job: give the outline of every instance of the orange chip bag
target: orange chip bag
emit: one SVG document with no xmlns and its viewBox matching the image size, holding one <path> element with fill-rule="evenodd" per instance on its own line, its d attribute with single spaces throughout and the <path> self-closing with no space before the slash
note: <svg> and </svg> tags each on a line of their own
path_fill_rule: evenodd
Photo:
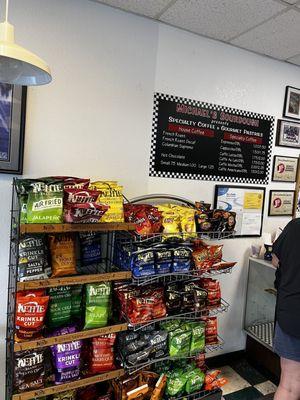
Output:
<svg viewBox="0 0 300 400">
<path fill-rule="evenodd" d="M 59 235 L 49 235 L 49 245 L 51 254 L 52 264 L 52 277 L 56 277 L 72 275 L 77 274 L 76 267 L 76 260 L 75 241 L 73 236 L 69 234 L 63 234 Z"/>
</svg>

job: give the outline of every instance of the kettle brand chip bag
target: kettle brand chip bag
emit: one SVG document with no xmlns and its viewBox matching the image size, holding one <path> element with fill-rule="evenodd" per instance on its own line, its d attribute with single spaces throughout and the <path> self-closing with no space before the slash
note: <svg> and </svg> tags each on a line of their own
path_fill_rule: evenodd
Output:
<svg viewBox="0 0 300 400">
<path fill-rule="evenodd" d="M 81 274 L 94 274 L 99 272 L 100 265 L 101 261 L 101 234 L 94 232 L 84 232 L 80 233 L 79 232 L 80 250 L 81 255 L 80 260 L 80 264 L 78 267 L 78 272 Z"/>
<path fill-rule="evenodd" d="M 76 340 L 74 341 L 58 344 L 51 346 L 51 350 L 55 369 L 55 383 L 58 384 L 73 380 L 79 377 L 80 373 L 80 369 L 81 349 L 83 344 L 82 340 Z M 67 328 L 61 328 L 52 332 L 53 336 L 58 336 L 77 332 L 75 326 L 71 326 Z"/>
<path fill-rule="evenodd" d="M 77 274 L 76 267 L 76 256 L 75 239 L 73 235 L 69 234 L 61 234 L 59 235 L 49 235 L 49 244 L 51 256 L 52 264 L 52 277 L 57 277 L 64 276 L 73 275 Z"/>
<path fill-rule="evenodd" d="M 19 392 L 21 392 L 43 388 L 45 383 L 45 361 L 44 363 L 45 355 L 45 349 L 36 349 L 34 350 L 28 350 L 15 353 L 15 360 L 14 383 L 15 389 Z"/>
<path fill-rule="evenodd" d="M 32 181 L 28 194 L 27 207 L 27 223 L 62 223 L 63 219 L 63 185 L 61 181 L 49 178 L 45 178 L 38 181 Z"/>
<path fill-rule="evenodd" d="M 118 185 L 116 182 L 107 182 L 100 181 L 91 183 L 90 188 L 101 191 L 97 200 L 97 204 L 100 203 L 109 206 L 108 210 L 102 218 L 100 222 L 112 222 L 110 223 L 124 222 L 123 199 L 123 187 Z"/>
<path fill-rule="evenodd" d="M 82 291 L 83 285 L 76 285 L 71 287 L 71 317 L 72 321 L 73 319 L 77 320 L 81 318 L 82 312 Z"/>
<path fill-rule="evenodd" d="M 16 315 L 15 319 L 16 333 L 18 339 L 31 339 L 39 337 L 44 326 L 44 322 L 48 304 L 49 296 L 45 296 L 39 291 L 31 291 L 33 292 L 25 293 L 19 292 L 16 297 Z"/>
<path fill-rule="evenodd" d="M 49 295 L 50 299 L 49 304 L 47 316 L 47 326 L 50 328 L 54 328 L 69 324 L 71 322 L 72 302 L 72 294 L 70 286 L 60 286 L 62 287 L 49 288 Z"/>
<path fill-rule="evenodd" d="M 48 257 L 45 239 L 45 235 L 35 235 L 31 234 L 23 237 L 19 242 L 19 251 L 18 274 L 18 280 L 21 281 L 34 280 L 45 279 L 49 277 L 51 273 L 51 269 L 48 263 Z"/>
<path fill-rule="evenodd" d="M 90 329 L 95 328 L 102 327 L 106 326 L 108 321 L 109 311 L 111 304 L 111 282 L 100 282 L 102 283 L 86 284 L 86 301 L 85 324 L 84 329 Z"/>
</svg>

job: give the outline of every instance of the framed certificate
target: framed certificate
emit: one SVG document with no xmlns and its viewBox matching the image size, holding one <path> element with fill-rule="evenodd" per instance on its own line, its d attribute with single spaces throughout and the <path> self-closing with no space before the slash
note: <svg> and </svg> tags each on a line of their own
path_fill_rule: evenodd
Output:
<svg viewBox="0 0 300 400">
<path fill-rule="evenodd" d="M 272 181 L 281 182 L 287 182 L 292 183 L 296 182 L 297 173 L 298 165 L 298 161 L 299 159 L 295 157 L 288 157 L 276 155 L 275 154 L 274 159 L 273 166 Z"/>
<path fill-rule="evenodd" d="M 300 148 L 300 123 L 281 119 L 278 119 L 277 126 L 276 145 L 278 146 L 285 147 Z"/>
<path fill-rule="evenodd" d="M 269 204 L 268 215 L 271 216 L 293 216 L 295 197 L 295 191 L 291 190 L 283 190 L 279 191 L 275 190 L 270 190 L 269 197 Z"/>
<path fill-rule="evenodd" d="M 234 186 L 227 184 L 229 185 L 216 185 L 215 189 L 214 208 L 228 211 L 232 211 L 236 213 L 236 225 L 235 229 L 236 233 L 235 237 L 260 237 L 262 233 L 263 218 L 265 194 L 265 188 L 261 187 L 243 186 Z"/>
</svg>

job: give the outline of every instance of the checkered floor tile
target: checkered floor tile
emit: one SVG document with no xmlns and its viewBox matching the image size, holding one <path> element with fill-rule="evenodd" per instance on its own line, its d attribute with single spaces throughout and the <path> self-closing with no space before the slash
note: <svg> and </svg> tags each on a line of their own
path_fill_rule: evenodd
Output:
<svg viewBox="0 0 300 400">
<path fill-rule="evenodd" d="M 260 400 L 267 396 L 266 399 L 270 400 L 274 397 L 272 395 L 276 390 L 276 385 L 254 368 L 245 360 L 239 360 L 228 365 L 219 368 L 222 372 L 222 376 L 226 378 L 229 382 L 223 388 L 223 395 L 225 400 Z"/>
</svg>

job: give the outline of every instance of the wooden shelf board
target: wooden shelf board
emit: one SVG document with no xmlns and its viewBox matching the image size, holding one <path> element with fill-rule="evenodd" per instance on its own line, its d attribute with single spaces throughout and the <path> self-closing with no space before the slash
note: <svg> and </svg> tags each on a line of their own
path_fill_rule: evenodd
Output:
<svg viewBox="0 0 300 400">
<path fill-rule="evenodd" d="M 20 234 L 33 233 L 53 233 L 76 232 L 82 232 L 95 231 L 99 232 L 116 231 L 135 231 L 135 225 L 131 223 L 105 223 L 83 224 L 69 224 L 66 223 L 62 224 L 20 224 Z"/>
<path fill-rule="evenodd" d="M 49 346 L 56 344 L 67 343 L 75 340 L 86 339 L 98 336 L 117 332 L 126 331 L 128 327 L 128 324 L 124 323 L 122 324 L 118 324 L 101 328 L 99 328 L 78 332 L 72 334 L 68 334 L 59 336 L 55 336 L 47 338 L 42 338 L 37 340 L 24 342 L 14 342 L 14 350 L 15 352 L 32 349 Z"/>
<path fill-rule="evenodd" d="M 98 274 L 86 275 L 80 275 L 68 277 L 52 278 L 40 280 L 34 280 L 30 281 L 18 282 L 17 286 L 17 290 L 20 291 L 25 290 L 55 287 L 69 285 L 74 285 L 92 283 L 105 281 L 124 280 L 131 279 L 132 275 L 130 271 L 117 271 L 119 272 L 114 272 Z"/>
<path fill-rule="evenodd" d="M 117 369 L 119 370 L 112 371 L 98 375 L 87 378 L 80 379 L 69 383 L 59 385 L 47 387 L 45 388 L 13 395 L 11 400 L 26 400 L 35 399 L 40 397 L 49 395 L 59 393 L 70 390 L 75 389 L 97 383 L 117 378 L 125 374 L 124 369 Z"/>
</svg>

